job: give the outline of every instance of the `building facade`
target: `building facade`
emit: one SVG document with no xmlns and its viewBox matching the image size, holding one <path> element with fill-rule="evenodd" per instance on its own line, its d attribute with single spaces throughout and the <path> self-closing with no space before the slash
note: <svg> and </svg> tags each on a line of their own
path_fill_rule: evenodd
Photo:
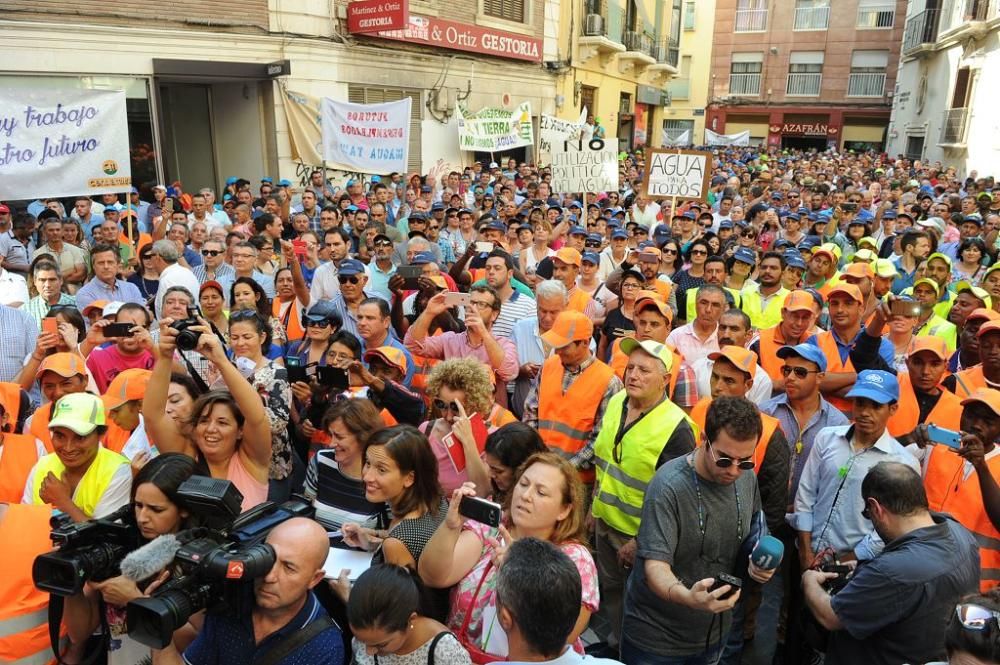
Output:
<svg viewBox="0 0 1000 665">
<path fill-rule="evenodd" d="M 907 0 L 716 0 L 711 78 L 706 127 L 720 134 L 750 133 L 751 142 L 790 148 L 882 149 L 885 145 L 904 23 Z"/>
<path fill-rule="evenodd" d="M 1000 159 L 1000 116 L 995 111 L 1000 100 L 1000 87 L 988 83 L 995 76 L 1000 76 L 1000 0 L 912 0 L 909 4 L 892 119 L 889 134 L 889 153 L 954 166 L 963 174 L 976 169 L 982 175 L 992 173 Z"/>
<path fill-rule="evenodd" d="M 676 145 L 699 144 L 703 142 L 706 113 L 710 91 L 713 34 L 715 26 L 715 0 L 684 0 L 682 8 L 679 50 L 678 75 L 668 83 L 670 105 L 665 111 L 662 130 L 665 144 Z"/>
</svg>

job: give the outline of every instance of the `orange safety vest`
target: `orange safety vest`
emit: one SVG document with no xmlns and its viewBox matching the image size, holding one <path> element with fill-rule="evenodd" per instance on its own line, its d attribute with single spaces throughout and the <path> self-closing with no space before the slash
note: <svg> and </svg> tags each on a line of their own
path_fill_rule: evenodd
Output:
<svg viewBox="0 0 1000 665">
<path fill-rule="evenodd" d="M 584 314 L 587 307 L 592 299 L 591 295 L 585 291 L 575 286 L 573 290 L 570 294 L 568 301 L 567 309 L 577 311 Z"/>
<path fill-rule="evenodd" d="M 305 335 L 305 329 L 301 320 L 301 311 L 294 299 L 287 309 L 285 318 L 280 316 L 280 312 L 282 303 L 277 297 L 272 301 L 272 315 L 280 321 L 285 329 L 288 341 L 295 341 L 304 339 Z"/>
<path fill-rule="evenodd" d="M 916 397 L 908 372 L 900 372 L 898 378 L 900 399 L 896 413 L 891 416 L 887 424 L 888 431 L 894 438 L 912 432 L 921 422 L 919 418 L 919 407 Z M 958 397 L 943 389 L 941 395 L 937 403 L 928 415 L 925 421 L 955 431 L 960 430 L 960 420 L 962 409 L 961 401 Z"/>
<path fill-rule="evenodd" d="M 1000 581 L 1000 533 L 993 525 L 986 512 L 976 469 L 964 479 L 964 460 L 953 451 L 944 446 L 935 446 L 930 449 L 924 480 L 930 510 L 950 514 L 960 523 L 971 531 L 980 547 L 981 580 L 980 588 L 983 593 L 997 586 Z M 1000 477 L 1000 457 L 995 457 L 987 461 L 990 473 L 995 477 Z"/>
<path fill-rule="evenodd" d="M 666 303 L 669 299 L 671 292 L 671 285 L 661 280 L 654 278 L 651 282 L 646 285 L 646 288 L 651 288 L 656 291 L 662 302 Z"/>
<path fill-rule="evenodd" d="M 111 420 L 109 413 L 106 416 L 107 431 L 102 442 L 105 448 L 117 453 L 121 454 L 124 447 L 128 440 L 132 436 L 132 432 L 124 429 Z"/>
<path fill-rule="evenodd" d="M 538 431 L 547 447 L 568 458 L 580 451 L 598 423 L 597 411 L 614 371 L 606 364 L 597 359 L 580 373 L 564 394 L 562 387 L 562 382 L 565 370 L 558 356 L 551 356 L 543 365 L 539 380 Z M 596 473 L 592 470 L 580 470 L 580 479 L 586 483 L 593 483 Z"/>
<path fill-rule="evenodd" d="M 495 403 L 489 415 L 484 421 L 487 427 L 491 431 L 497 429 L 503 426 L 514 422 L 518 422 L 517 418 L 507 409 Z"/>
<path fill-rule="evenodd" d="M 53 662 L 48 629 L 48 614 L 49 594 L 36 588 L 32 579 L 32 567 L 36 557 L 52 550 L 50 520 L 52 513 L 52 507 L 12 503 L 7 506 L 6 513 L 0 525 L 0 540 L 4 545 L 0 550 L 0 570 L 5 571 L 0 577 L 0 662 L 39 665 Z"/>
<path fill-rule="evenodd" d="M 0 502 L 11 503 L 20 503 L 23 496 L 26 483 L 32 469 L 39 459 L 35 437 L 28 435 L 3 433 L 2 457 L 0 455 Z"/>
<path fill-rule="evenodd" d="M 385 426 L 388 427 L 394 426 L 398 424 L 398 422 L 391 414 L 388 410 L 383 408 L 380 413 L 380 416 Z"/>
<path fill-rule="evenodd" d="M 434 367 L 440 362 L 440 360 L 413 354 L 414 370 L 410 386 L 411 390 L 421 395 L 426 401 L 426 389 L 429 376 Z"/>
<path fill-rule="evenodd" d="M 48 426 L 51 416 L 52 404 L 54 403 L 50 402 L 41 406 L 35 410 L 32 416 L 29 431 L 33 436 L 42 441 L 46 449 L 49 453 L 55 452 L 51 440 L 51 435 Z"/>
<path fill-rule="evenodd" d="M 19 418 L 21 402 L 21 389 L 19 384 L 8 382 L 0 382 L 0 404 L 3 408 L 12 431 L 16 428 Z"/>
<path fill-rule="evenodd" d="M 782 380 L 781 368 L 784 364 L 783 360 L 777 357 L 777 351 L 786 343 L 777 341 L 775 337 L 779 333 L 780 325 L 760 331 L 758 339 L 759 357 L 760 365 L 772 380 Z"/>
<path fill-rule="evenodd" d="M 628 361 L 628 356 L 621 351 L 621 343 L 624 338 L 619 338 L 613 343 L 611 356 L 609 364 L 615 374 L 619 379 L 624 380 L 624 376 Z M 673 360 L 670 371 L 670 376 L 668 388 L 668 394 L 672 400 L 675 388 L 680 374 L 679 369 L 683 359 L 679 352 L 671 345 L 665 344 L 672 352 Z"/>
<path fill-rule="evenodd" d="M 832 330 L 820 333 L 817 337 L 818 346 L 827 358 L 827 372 L 852 372 L 856 371 L 849 357 L 846 362 L 841 361 L 839 349 Z M 837 396 L 824 396 L 824 398 L 850 418 L 852 417 L 853 407 L 851 400 Z"/>
<path fill-rule="evenodd" d="M 754 451 L 754 473 L 758 475 L 770 441 L 780 425 L 780 421 L 773 417 L 761 412 L 762 432 Z M 705 430 L 705 421 L 708 409 L 712 401 L 712 397 L 706 397 L 701 399 L 692 409 L 690 416 L 697 428 L 695 433 L 696 445 L 700 447 L 702 439 L 701 435 Z"/>
<path fill-rule="evenodd" d="M 963 399 L 967 398 L 978 389 L 988 387 L 983 372 L 982 365 L 977 365 L 971 368 L 963 370 L 954 374 L 956 381 L 955 393 L 958 398 Z"/>
</svg>

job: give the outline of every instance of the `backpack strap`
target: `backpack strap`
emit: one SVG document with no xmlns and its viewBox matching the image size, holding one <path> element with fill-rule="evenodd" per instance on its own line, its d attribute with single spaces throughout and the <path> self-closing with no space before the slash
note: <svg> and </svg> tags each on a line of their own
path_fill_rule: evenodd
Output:
<svg viewBox="0 0 1000 665">
<path fill-rule="evenodd" d="M 298 631 L 287 639 L 279 642 L 264 653 L 262 657 L 254 660 L 253 665 L 275 665 L 330 627 L 336 624 L 326 613 L 318 617 L 304 628 Z"/>
</svg>

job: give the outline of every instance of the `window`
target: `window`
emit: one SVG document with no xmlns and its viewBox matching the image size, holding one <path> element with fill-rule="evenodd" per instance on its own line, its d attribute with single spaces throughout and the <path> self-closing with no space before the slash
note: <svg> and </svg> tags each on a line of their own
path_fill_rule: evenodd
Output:
<svg viewBox="0 0 1000 665">
<path fill-rule="evenodd" d="M 668 90 L 672 99 L 685 100 L 689 99 L 690 91 L 690 77 L 692 56 L 683 56 L 680 62 L 679 75 L 668 83 Z"/>
<path fill-rule="evenodd" d="M 695 143 L 693 136 L 694 124 L 694 119 L 665 119 L 663 122 L 663 143 L 667 145 L 682 144 L 686 145 Z M 683 141 L 677 141 L 683 138 L 687 139 Z M 684 135 L 686 131 L 688 133 L 686 137 Z"/>
<path fill-rule="evenodd" d="M 369 104 L 398 101 L 408 97 L 412 98 L 408 151 L 408 171 L 421 172 L 422 131 L 421 122 L 421 112 L 422 107 L 420 91 L 391 88 L 378 88 L 361 86 L 351 84 L 348 91 L 348 101 L 352 103 Z"/>
<path fill-rule="evenodd" d="M 851 66 L 847 95 L 853 97 L 883 97 L 885 89 L 886 73 L 889 57 L 889 51 L 854 51 L 852 55 Z"/>
<path fill-rule="evenodd" d="M 597 115 L 597 109 L 595 101 L 596 97 L 596 89 L 597 88 L 585 85 L 581 87 L 580 98 L 581 108 L 586 108 L 589 115 Z"/>
<path fill-rule="evenodd" d="M 738 0 L 737 9 L 736 8 L 734 32 L 761 32 L 766 31 L 768 12 L 766 0 Z"/>
<path fill-rule="evenodd" d="M 825 30 L 828 26 L 830 10 L 829 0 L 796 0 L 794 18 L 794 30 Z"/>
<path fill-rule="evenodd" d="M 732 55 L 729 88 L 729 95 L 746 96 L 756 96 L 760 94 L 763 58 L 763 53 L 735 53 Z"/>
<path fill-rule="evenodd" d="M 483 10 L 486 15 L 514 22 L 525 22 L 525 0 L 482 0 L 483 4 Z"/>
<path fill-rule="evenodd" d="M 922 159 L 925 137 L 922 135 L 917 136 L 911 135 L 907 136 L 905 149 L 907 158 L 913 160 L 918 159 Z"/>
<path fill-rule="evenodd" d="M 895 3 L 890 0 L 859 0 L 856 27 L 859 29 L 891 29 L 894 25 Z"/>
<path fill-rule="evenodd" d="M 694 30 L 695 28 L 696 15 L 695 10 L 695 3 L 689 1 L 684 3 L 683 26 L 683 30 Z"/>
<path fill-rule="evenodd" d="M 818 96 L 820 92 L 824 56 L 823 52 L 813 52 L 802 51 L 791 53 L 788 78 L 786 89 L 786 94 L 790 96 Z"/>
</svg>

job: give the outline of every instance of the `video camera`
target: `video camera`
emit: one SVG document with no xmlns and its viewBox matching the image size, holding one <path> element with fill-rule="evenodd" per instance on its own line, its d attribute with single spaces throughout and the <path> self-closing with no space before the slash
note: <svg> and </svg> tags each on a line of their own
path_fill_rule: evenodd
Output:
<svg viewBox="0 0 1000 665">
<path fill-rule="evenodd" d="M 229 481 L 192 477 L 177 490 L 185 506 L 197 514 L 214 513 L 215 526 L 190 529 L 175 536 L 178 545 L 170 568 L 172 578 L 155 590 L 151 596 L 131 601 L 127 607 L 127 623 L 129 635 L 141 643 L 154 648 L 163 648 L 171 641 L 174 631 L 183 626 L 193 613 L 212 607 L 223 607 L 239 613 L 244 605 L 240 589 L 244 583 L 266 575 L 275 564 L 275 551 L 263 541 L 274 527 L 293 517 L 312 517 L 315 510 L 308 500 L 296 496 L 282 504 L 264 503 L 237 517 L 242 498 Z M 221 515 L 228 516 L 226 525 L 220 525 Z"/>
</svg>

